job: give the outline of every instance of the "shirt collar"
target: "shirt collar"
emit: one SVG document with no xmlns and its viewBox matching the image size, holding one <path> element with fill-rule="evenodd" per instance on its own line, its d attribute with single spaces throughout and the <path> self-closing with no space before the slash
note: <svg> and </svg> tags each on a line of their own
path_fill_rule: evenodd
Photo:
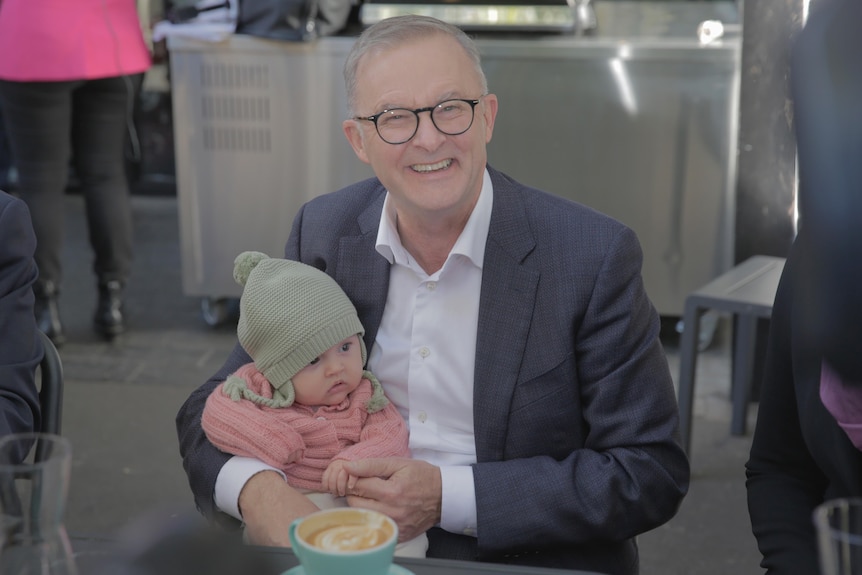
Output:
<svg viewBox="0 0 862 575">
<path fill-rule="evenodd" d="M 483 176 L 482 188 L 476 204 L 464 228 L 448 256 L 461 255 L 470 259 L 474 265 L 481 269 L 484 261 L 484 255 L 493 204 L 493 186 L 487 168 Z M 392 264 L 408 265 L 412 259 L 401 243 L 397 230 L 395 209 L 390 202 L 390 197 L 387 190 L 377 235 L 376 250 Z"/>
</svg>

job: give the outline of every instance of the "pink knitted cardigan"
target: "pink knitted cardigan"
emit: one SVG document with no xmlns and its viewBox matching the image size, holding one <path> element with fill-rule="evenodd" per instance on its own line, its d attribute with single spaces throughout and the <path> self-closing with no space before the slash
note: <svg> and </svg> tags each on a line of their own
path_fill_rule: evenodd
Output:
<svg viewBox="0 0 862 575">
<path fill-rule="evenodd" d="M 202 426 L 209 440 L 222 451 L 236 455 L 256 458 L 284 472 L 293 487 L 320 491 L 323 472 L 332 460 L 355 460 L 372 457 L 409 456 L 407 425 L 397 410 L 390 402 L 380 411 L 369 415 L 364 406 L 373 393 L 369 379 L 364 379 L 356 390 L 337 406 L 321 406 L 316 409 L 295 403 L 287 408 L 274 408 L 263 406 L 246 399 L 235 401 L 223 393 L 221 383 L 208 397 L 202 416 Z M 263 397 L 272 398 L 272 386 L 262 373 L 251 362 L 239 368 L 235 375 L 244 379 L 249 389 Z"/>
</svg>

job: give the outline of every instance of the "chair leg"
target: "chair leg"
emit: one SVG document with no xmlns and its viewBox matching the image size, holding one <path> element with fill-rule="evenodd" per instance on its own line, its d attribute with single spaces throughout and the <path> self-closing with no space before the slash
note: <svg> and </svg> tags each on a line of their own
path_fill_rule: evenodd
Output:
<svg viewBox="0 0 862 575">
<path fill-rule="evenodd" d="M 680 423 L 680 430 L 682 445 L 686 453 L 690 455 L 693 411 L 694 388 L 700 327 L 700 310 L 697 305 L 686 302 L 683 320 L 683 328 L 680 346 L 680 374 L 678 386 L 678 400 Z"/>
<path fill-rule="evenodd" d="M 738 315 L 736 319 L 736 339 L 734 347 L 734 355 L 731 392 L 732 408 L 731 434 L 737 436 L 745 435 L 747 426 L 747 415 L 753 376 L 757 323 L 758 317 L 751 315 Z"/>
</svg>

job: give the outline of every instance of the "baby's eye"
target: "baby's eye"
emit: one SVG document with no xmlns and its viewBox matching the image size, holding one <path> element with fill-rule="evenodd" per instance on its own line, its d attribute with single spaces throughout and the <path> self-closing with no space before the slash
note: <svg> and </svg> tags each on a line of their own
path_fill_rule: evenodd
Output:
<svg viewBox="0 0 862 575">
<path fill-rule="evenodd" d="M 349 350 L 352 344 L 349 342 L 347 342 L 341 345 L 341 351 L 345 352 Z"/>
<path fill-rule="evenodd" d="M 320 361 L 320 359 L 319 357 L 314 359 L 308 364 L 310 365 L 314 365 Z"/>
</svg>

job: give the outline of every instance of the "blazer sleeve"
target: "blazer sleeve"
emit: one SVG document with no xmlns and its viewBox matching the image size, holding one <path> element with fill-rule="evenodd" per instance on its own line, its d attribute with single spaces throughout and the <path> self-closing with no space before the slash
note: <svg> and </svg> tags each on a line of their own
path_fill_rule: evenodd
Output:
<svg viewBox="0 0 862 575">
<path fill-rule="evenodd" d="M 37 268 L 33 258 L 36 242 L 28 209 L 22 201 L 0 192 L 0 436 L 18 432 L 34 431 L 40 427 L 40 407 L 35 380 L 36 369 L 43 356 L 41 341 L 38 336 L 34 313 L 34 296 L 32 287 L 38 276 Z"/>
<path fill-rule="evenodd" d="M 176 425 L 180 448 L 180 453 L 197 508 L 207 518 L 228 523 L 237 523 L 231 517 L 216 508 L 214 498 L 215 484 L 219 473 L 224 465 L 232 456 L 218 449 L 207 438 L 202 426 L 201 420 L 206 400 L 219 384 L 243 365 L 253 361 L 238 343 L 237 343 L 224 365 L 212 378 L 195 390 L 183 404 L 176 417 Z"/>
</svg>

